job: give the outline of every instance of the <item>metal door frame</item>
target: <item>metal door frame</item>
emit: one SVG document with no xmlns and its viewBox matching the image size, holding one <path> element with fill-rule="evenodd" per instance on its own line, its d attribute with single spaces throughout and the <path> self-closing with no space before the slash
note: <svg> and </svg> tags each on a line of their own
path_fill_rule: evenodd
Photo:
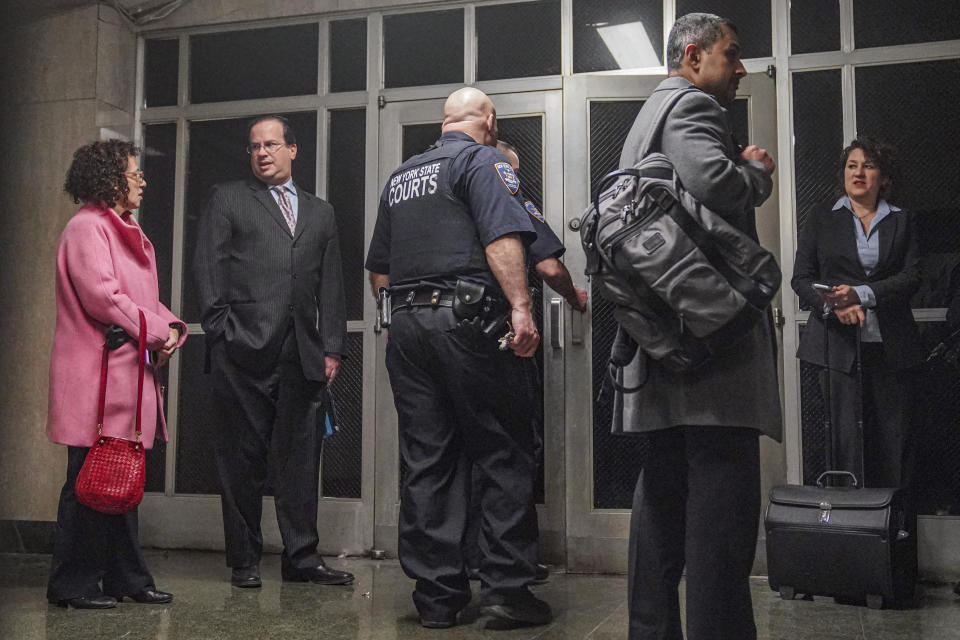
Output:
<svg viewBox="0 0 960 640">
<path fill-rule="evenodd" d="M 551 315 L 551 304 L 562 299 L 544 284 L 543 306 L 544 366 L 544 457 L 545 503 L 537 507 L 540 527 L 541 555 L 546 561 L 562 563 L 565 543 L 564 480 L 564 345 L 570 342 L 564 330 L 570 311 L 568 305 L 561 305 L 566 311 L 554 319 Z M 376 371 L 375 375 L 376 447 L 374 547 L 396 555 L 399 505 L 399 454 L 396 411 L 385 365 L 386 332 L 376 335 Z M 543 124 L 543 209 L 547 222 L 563 238 L 563 210 L 562 99 L 560 90 L 534 92 L 491 94 L 500 119 L 523 116 L 541 116 Z M 402 160 L 402 126 L 436 122 L 439 138 L 443 98 L 390 102 L 380 111 L 379 136 L 379 186 L 383 185 Z M 372 214 L 367 221 L 367 228 L 373 230 L 377 207 L 371 207 Z M 553 335 L 560 346 L 550 347 Z"/>
</svg>

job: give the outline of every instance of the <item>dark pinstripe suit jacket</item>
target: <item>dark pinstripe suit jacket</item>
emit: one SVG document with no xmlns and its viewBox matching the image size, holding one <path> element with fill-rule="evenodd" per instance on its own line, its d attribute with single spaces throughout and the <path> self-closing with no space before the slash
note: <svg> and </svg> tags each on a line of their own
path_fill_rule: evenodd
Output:
<svg viewBox="0 0 960 640">
<path fill-rule="evenodd" d="M 345 352 L 346 322 L 339 244 L 333 209 L 330 204 L 297 187 L 299 201 L 297 227 L 292 235 L 277 204 L 264 184 L 253 180 L 215 185 L 199 225 L 193 268 L 201 296 L 201 323 L 209 341 L 224 340 L 229 358 L 242 367 L 255 371 L 267 371 L 275 367 L 287 328 L 293 321 L 302 365 L 306 379 L 324 381 L 324 355 L 340 355 Z"/>
</svg>

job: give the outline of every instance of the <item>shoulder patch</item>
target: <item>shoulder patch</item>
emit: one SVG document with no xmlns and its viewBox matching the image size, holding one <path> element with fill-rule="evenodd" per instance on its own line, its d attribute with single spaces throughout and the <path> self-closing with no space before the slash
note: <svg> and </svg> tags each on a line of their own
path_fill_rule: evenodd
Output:
<svg viewBox="0 0 960 640">
<path fill-rule="evenodd" d="M 531 200 L 526 200 L 523 204 L 524 207 L 530 215 L 539 221 L 545 224 L 545 217 Z"/>
<path fill-rule="evenodd" d="M 511 195 L 515 195 L 519 189 L 519 180 L 513 169 L 508 162 L 498 162 L 494 164 L 494 168 L 496 169 L 501 180 Z"/>
</svg>

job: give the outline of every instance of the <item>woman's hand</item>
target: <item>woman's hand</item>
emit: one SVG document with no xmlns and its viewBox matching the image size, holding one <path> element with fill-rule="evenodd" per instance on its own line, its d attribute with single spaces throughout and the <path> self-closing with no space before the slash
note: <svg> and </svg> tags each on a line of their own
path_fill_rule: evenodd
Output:
<svg viewBox="0 0 960 640">
<path fill-rule="evenodd" d="M 862 308 L 859 304 L 855 304 L 839 308 L 835 308 L 834 312 L 837 318 L 842 324 L 849 325 L 860 324 L 858 325 L 863 326 L 865 319 L 865 314 Z"/>
<path fill-rule="evenodd" d="M 158 366 L 165 366 L 176 349 L 180 338 L 180 333 L 178 329 L 170 326 L 168 338 L 161 349 L 157 353 L 157 362 Z"/>
<path fill-rule="evenodd" d="M 848 307 L 852 305 L 859 305 L 861 301 L 855 289 L 848 285 L 840 285 L 834 286 L 831 291 L 824 296 L 826 302 L 835 309 L 839 308 Z"/>
</svg>

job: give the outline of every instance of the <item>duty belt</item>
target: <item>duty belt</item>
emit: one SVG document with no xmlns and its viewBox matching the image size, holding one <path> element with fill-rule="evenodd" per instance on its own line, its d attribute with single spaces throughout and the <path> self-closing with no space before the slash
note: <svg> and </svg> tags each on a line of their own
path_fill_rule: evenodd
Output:
<svg viewBox="0 0 960 640">
<path fill-rule="evenodd" d="M 424 289 L 412 290 L 403 295 L 391 297 L 391 308 L 393 312 L 409 308 L 426 306 L 433 307 L 452 307 L 455 296 L 453 291 L 434 288 L 422 288 Z"/>
</svg>

